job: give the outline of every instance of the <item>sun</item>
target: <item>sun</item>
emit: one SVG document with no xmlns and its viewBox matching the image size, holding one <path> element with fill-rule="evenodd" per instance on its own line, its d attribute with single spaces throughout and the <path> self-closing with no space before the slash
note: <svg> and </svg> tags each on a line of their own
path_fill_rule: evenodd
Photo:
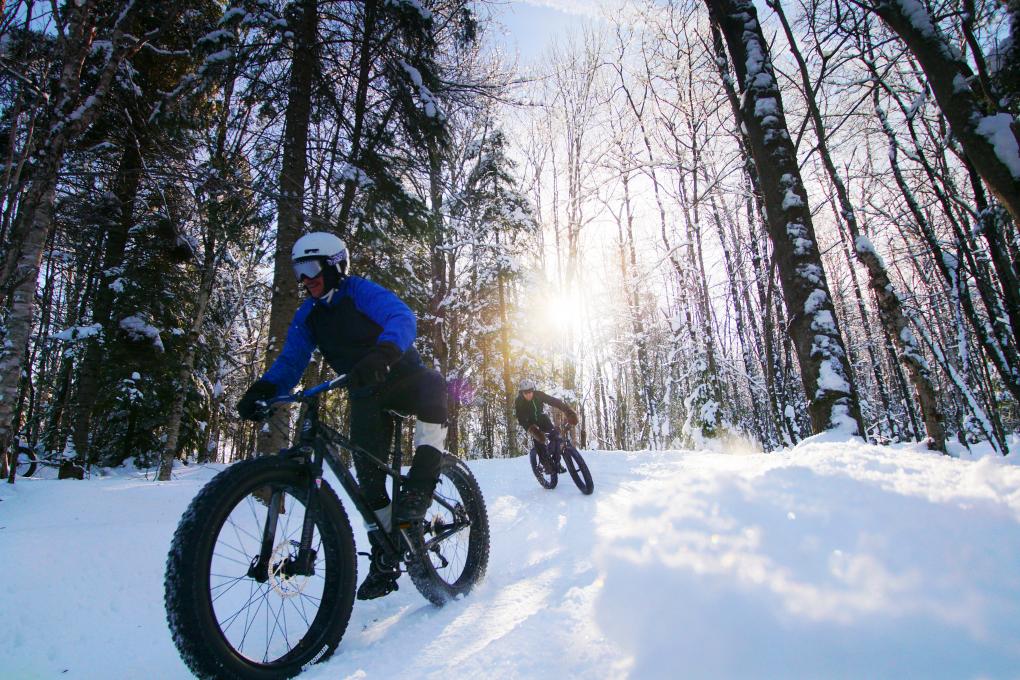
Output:
<svg viewBox="0 0 1020 680">
<path fill-rule="evenodd" d="M 585 311 L 582 298 L 577 291 L 558 291 L 548 296 L 543 307 L 543 314 L 545 325 L 557 339 L 566 340 L 572 337 L 576 337 L 583 332 L 585 319 Z"/>
</svg>

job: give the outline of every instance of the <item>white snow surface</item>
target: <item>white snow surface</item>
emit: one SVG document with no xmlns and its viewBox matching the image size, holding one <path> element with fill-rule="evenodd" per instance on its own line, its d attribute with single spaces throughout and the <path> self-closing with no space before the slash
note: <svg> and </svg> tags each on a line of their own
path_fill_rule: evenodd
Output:
<svg viewBox="0 0 1020 680">
<path fill-rule="evenodd" d="M 334 658 L 301 674 L 307 679 L 372 678 L 1016 678 L 1020 667 L 1020 570 L 1020 470 L 1009 457 L 948 458 L 911 446 L 879 447 L 829 436 L 813 438 L 791 450 L 770 454 L 684 452 L 585 452 L 597 486 L 593 496 L 583 497 L 566 477 L 550 492 L 537 486 L 525 458 L 470 462 L 486 496 L 492 535 L 489 573 L 473 593 L 440 609 L 432 607 L 403 576 L 399 591 L 380 600 L 356 603 L 348 630 Z M 9 577 L 0 586 L 0 617 L 7 631 L 2 678 L 190 678 L 169 636 L 163 608 L 163 569 L 172 533 L 188 502 L 220 466 L 177 468 L 172 482 L 150 482 L 142 473 L 118 471 L 82 482 L 29 478 L 0 486 L 0 542 Z M 364 529 L 354 521 L 359 549 L 366 549 Z"/>
<path fill-rule="evenodd" d="M 1014 133 L 1012 127 L 1015 121 L 1009 113 L 999 113 L 994 115 L 981 117 L 976 126 L 976 132 L 985 137 L 992 146 L 997 157 L 1009 170 L 1014 179 L 1020 180 L 1020 146 Z"/>
<path fill-rule="evenodd" d="M 71 342 L 88 338 L 93 337 L 101 333 L 102 329 L 101 325 L 97 323 L 83 326 L 73 326 L 58 333 L 54 334 L 53 339 Z"/>
<path fill-rule="evenodd" d="M 160 352 L 164 351 L 164 347 L 161 340 L 159 329 L 146 322 L 141 316 L 136 315 L 132 315 L 122 319 L 119 323 L 120 328 L 126 332 L 132 339 L 137 340 L 148 339 Z"/>
</svg>

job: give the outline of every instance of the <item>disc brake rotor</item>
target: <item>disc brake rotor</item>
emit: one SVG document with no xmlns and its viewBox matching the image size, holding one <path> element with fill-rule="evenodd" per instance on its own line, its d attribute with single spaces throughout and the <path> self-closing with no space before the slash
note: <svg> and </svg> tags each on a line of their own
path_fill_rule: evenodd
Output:
<svg viewBox="0 0 1020 680">
<path fill-rule="evenodd" d="M 295 541 L 285 540 L 276 546 L 269 561 L 268 574 L 268 580 L 272 587 L 281 597 L 292 598 L 301 594 L 309 582 L 310 577 L 301 575 L 288 575 L 285 570 L 288 564 L 292 563 L 295 558 L 292 549 L 297 546 Z"/>
</svg>

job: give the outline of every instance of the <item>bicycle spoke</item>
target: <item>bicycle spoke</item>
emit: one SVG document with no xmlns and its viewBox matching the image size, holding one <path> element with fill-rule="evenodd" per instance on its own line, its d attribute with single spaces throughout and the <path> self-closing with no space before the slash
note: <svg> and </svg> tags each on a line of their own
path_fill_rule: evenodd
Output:
<svg viewBox="0 0 1020 680">
<path fill-rule="evenodd" d="M 248 600 L 233 614 L 220 623 L 221 631 L 225 633 L 233 624 L 238 618 L 242 612 L 248 612 L 253 602 L 263 594 L 261 590 L 261 585 L 254 581 L 250 581 L 250 588 Z M 227 624 L 225 628 L 223 624 Z"/>
<path fill-rule="evenodd" d="M 298 604 L 291 603 L 295 610 L 299 612 L 302 620 L 308 627 L 310 624 L 307 614 L 305 610 L 305 596 L 298 599 Z M 316 611 L 318 608 L 318 603 L 316 603 Z M 297 606 L 300 605 L 300 608 Z"/>
<path fill-rule="evenodd" d="M 241 576 L 233 579 L 223 584 L 210 588 L 210 592 L 217 590 L 217 589 L 226 587 L 226 589 L 214 596 L 212 600 L 214 604 L 222 597 L 232 591 L 235 586 L 248 580 L 247 576 Z"/>
<path fill-rule="evenodd" d="M 353 535 L 343 506 L 329 485 L 310 487 L 300 461 L 273 456 L 241 462 L 220 473 L 193 501 L 178 527 L 168 561 L 166 595 L 168 618 L 175 640 L 189 666 L 198 677 L 248 677 L 253 668 L 262 677 L 291 677 L 312 662 L 323 659 L 335 649 L 349 617 L 356 584 Z M 319 495 L 314 522 L 306 505 L 310 494 Z M 311 540 L 302 554 L 300 539 L 307 525 L 312 529 Z M 306 570 L 300 556 L 311 560 Z"/>
<path fill-rule="evenodd" d="M 249 538 L 257 544 L 261 543 L 261 537 L 255 535 L 242 527 L 238 521 L 231 518 L 228 518 L 228 522 L 233 530 L 238 543 L 243 546 L 244 542 L 240 534 L 243 534 Z M 263 526 L 265 522 L 260 522 L 257 517 L 254 517 L 253 526 Z"/>
<path fill-rule="evenodd" d="M 266 593 L 260 590 L 259 592 L 261 596 L 258 601 L 255 611 L 250 617 L 246 617 L 245 629 L 244 629 L 238 648 L 238 650 L 243 652 L 245 643 L 248 635 L 259 616 L 262 606 L 266 601 Z"/>
<path fill-rule="evenodd" d="M 235 548 L 240 555 L 242 555 L 245 559 L 241 560 L 218 552 L 214 552 L 213 556 L 222 560 L 243 566 L 247 569 L 250 563 L 250 557 L 245 553 Z"/>
<path fill-rule="evenodd" d="M 279 611 L 274 612 L 271 603 L 267 601 L 267 606 L 268 612 L 273 616 L 272 627 L 270 627 L 269 617 L 267 614 L 266 623 L 266 649 L 262 659 L 265 663 L 268 659 L 269 650 L 272 648 L 273 638 L 276 632 L 280 631 L 288 650 L 291 649 L 286 635 L 284 609 L 282 601 Z M 284 621 L 283 629 L 280 625 L 281 617 Z"/>
<path fill-rule="evenodd" d="M 210 593 L 216 619 L 222 633 L 241 655 L 257 663 L 270 663 L 290 653 L 312 626 L 321 607 L 326 586 L 323 539 L 317 528 L 311 545 L 317 555 L 312 576 L 286 576 L 289 560 L 296 559 L 296 550 L 304 524 L 303 503 L 285 488 L 274 487 L 269 504 L 280 503 L 289 511 L 279 515 L 274 537 L 275 544 L 265 576 L 270 581 L 260 584 L 249 577 L 248 572 L 259 549 L 251 550 L 247 546 L 261 546 L 270 508 L 265 508 L 249 493 L 224 522 L 212 556 L 214 568 L 210 569 Z M 245 596 L 237 587 L 248 580 L 251 588 Z"/>
</svg>

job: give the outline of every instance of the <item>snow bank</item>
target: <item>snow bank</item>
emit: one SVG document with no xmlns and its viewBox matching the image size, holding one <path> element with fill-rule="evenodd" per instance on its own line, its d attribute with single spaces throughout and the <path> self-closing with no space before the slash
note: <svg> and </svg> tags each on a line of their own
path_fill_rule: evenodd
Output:
<svg viewBox="0 0 1020 680">
<path fill-rule="evenodd" d="M 923 452 L 918 446 L 890 448 L 820 436 L 782 453 L 740 455 L 682 452 L 585 452 L 597 485 L 594 496 L 583 497 L 565 477 L 552 492 L 538 487 L 524 459 L 470 462 L 486 495 L 493 537 L 488 577 L 470 597 L 433 609 L 403 577 L 397 594 L 357 605 L 337 657 L 302 674 L 309 679 L 416 677 L 560 678 L 1015 678 L 1020 664 L 1020 576 L 1014 566 L 1020 550 L 1020 467 L 993 456 L 967 461 Z M 217 468 L 178 468 L 173 482 L 155 483 L 133 473 L 82 482 L 27 480 L 0 486 L 0 542 L 13 578 L 0 587 L 0 617 L 10 630 L 3 677 L 125 678 L 156 674 L 168 680 L 190 677 L 168 635 L 162 605 L 162 570 L 172 531 L 187 502 Z M 364 550 L 365 530 L 355 521 L 355 537 Z"/>
</svg>

